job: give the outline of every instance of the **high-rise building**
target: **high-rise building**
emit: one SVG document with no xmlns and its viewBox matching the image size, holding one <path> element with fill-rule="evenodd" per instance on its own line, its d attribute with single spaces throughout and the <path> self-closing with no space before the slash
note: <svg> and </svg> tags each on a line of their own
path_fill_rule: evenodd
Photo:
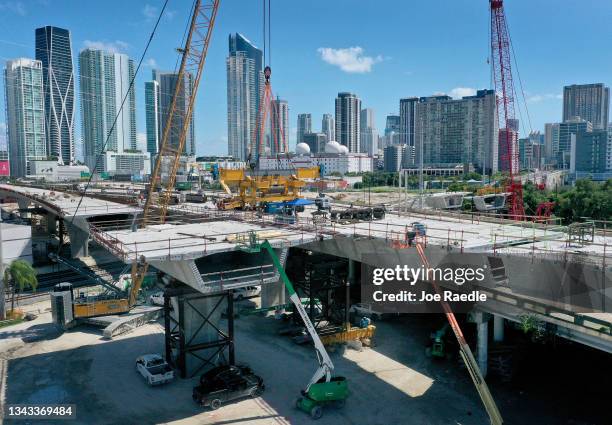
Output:
<svg viewBox="0 0 612 425">
<path fill-rule="evenodd" d="M 178 81 L 178 73 L 170 72 L 162 72 L 155 70 L 152 73 L 154 81 L 157 81 L 158 95 L 159 102 L 158 105 L 159 117 L 158 121 L 159 129 L 159 146 L 163 141 L 163 136 Z M 187 112 L 189 100 L 194 89 L 194 78 L 192 73 L 185 72 L 175 107 L 175 114 L 172 120 L 172 127 L 169 134 L 168 145 L 173 148 L 177 149 L 180 143 L 180 135 L 183 127 Z M 195 134 L 195 130 L 192 110 L 190 123 L 187 130 L 183 148 L 183 155 L 192 156 L 196 155 Z"/>
<path fill-rule="evenodd" d="M 4 72 L 5 92 L 5 100 L 7 121 L 8 148 L 10 156 L 10 174 L 14 177 L 23 177 L 31 173 L 30 162 L 36 160 L 45 160 L 47 156 L 47 143 L 45 133 L 45 118 L 42 62 L 37 60 L 21 58 L 7 61 Z"/>
<path fill-rule="evenodd" d="M 272 123 L 276 133 L 275 137 L 272 137 L 270 148 L 271 154 L 284 153 L 289 152 L 289 111 L 288 102 L 277 97 L 278 98 L 272 101 Z M 276 145 L 278 142 L 278 148 Z"/>
<path fill-rule="evenodd" d="M 516 174 L 519 170 L 519 155 L 518 132 L 511 128 L 503 128 L 499 130 L 498 155 L 498 167 L 499 171 L 508 172 L 511 170 L 510 166 L 512 165 L 512 171 Z"/>
<path fill-rule="evenodd" d="M 601 83 L 595 84 L 572 85 L 564 87 L 563 98 L 563 121 L 569 121 L 578 118 L 591 122 L 594 130 L 601 129 L 606 129 L 609 116 L 609 112 L 610 92 L 608 87 Z"/>
<path fill-rule="evenodd" d="M 146 129 L 146 148 L 152 158 L 159 150 L 159 146 L 161 137 L 160 132 L 161 127 L 160 122 L 161 117 L 159 107 L 159 83 L 155 80 L 145 82 L 145 107 Z"/>
<path fill-rule="evenodd" d="M 137 150 L 136 128 L 135 91 L 133 86 L 130 90 L 130 83 L 134 77 L 135 68 L 134 63 L 127 55 L 95 49 L 83 49 L 79 55 L 79 69 L 82 115 L 82 135 L 85 150 L 84 154 L 86 164 L 92 172 L 108 172 L 118 174 L 129 174 L 146 173 L 149 169 L 149 156 Z"/>
<path fill-rule="evenodd" d="M 581 132 L 589 132 L 593 131 L 593 126 L 591 122 L 576 117 L 575 119 L 569 120 L 559 124 L 559 140 L 558 149 L 556 155 L 557 167 L 563 169 L 569 169 L 571 162 L 571 147 L 572 137 Z"/>
<path fill-rule="evenodd" d="M 308 112 L 303 114 L 298 114 L 297 119 L 297 129 L 296 144 L 304 142 L 304 135 L 312 132 L 312 116 Z"/>
<path fill-rule="evenodd" d="M 258 155 L 256 151 L 259 146 L 258 135 L 252 140 L 257 121 L 257 115 L 264 85 L 264 78 L 262 66 L 263 62 L 263 55 L 261 50 L 257 48 L 241 34 L 237 33 L 229 35 L 229 54 L 226 60 L 227 78 L 227 101 L 228 141 L 228 154 L 241 161 L 245 161 L 253 148 L 255 159 Z"/>
<path fill-rule="evenodd" d="M 559 123 L 545 123 L 544 148 L 544 152 L 545 162 L 548 164 L 554 164 L 558 153 L 559 143 Z"/>
<path fill-rule="evenodd" d="M 374 110 L 370 108 L 363 108 L 360 113 L 360 152 L 365 153 L 371 156 L 378 153 L 378 137 L 375 122 Z"/>
<path fill-rule="evenodd" d="M 326 135 L 326 141 L 335 141 L 335 128 L 334 119 L 331 114 L 323 114 L 321 132 Z"/>
<path fill-rule="evenodd" d="M 496 97 L 493 90 L 478 90 L 476 95 L 455 99 L 445 95 L 425 97 L 421 97 L 417 106 L 415 129 L 415 163 L 420 163 L 420 155 L 423 155 L 423 163 L 427 166 L 455 166 L 459 164 L 472 164 L 479 172 L 489 174 L 495 173 L 498 168 L 498 125 L 496 109 Z"/>
<path fill-rule="evenodd" d="M 541 155 L 543 151 L 543 144 L 539 143 L 539 141 L 532 137 L 519 139 L 518 148 L 519 146 L 519 165 L 521 170 L 532 170 L 540 167 L 541 163 Z"/>
<path fill-rule="evenodd" d="M 415 146 L 415 130 L 416 108 L 419 101 L 419 97 L 410 97 L 406 98 L 400 99 L 400 123 L 399 127 L 400 139 L 400 143 L 410 146 Z"/>
<path fill-rule="evenodd" d="M 360 153 L 360 122 L 361 100 L 355 94 L 341 91 L 335 101 L 335 115 L 336 137 L 338 142 L 348 148 L 351 153 Z"/>
<path fill-rule="evenodd" d="M 384 132 L 384 136 L 382 139 L 382 148 L 400 143 L 400 115 L 388 115 L 386 119 L 386 124 Z"/>
<path fill-rule="evenodd" d="M 600 173 L 605 173 L 610 171 L 609 162 L 607 157 L 608 151 L 608 130 L 595 130 L 591 131 L 579 132 L 571 137 L 571 149 L 570 172 Z"/>
<path fill-rule="evenodd" d="M 611 172 L 612 172 L 612 125 L 608 125 L 608 135 L 607 152 L 606 156 L 607 166 L 607 170 Z"/>
<path fill-rule="evenodd" d="M 512 130 L 518 134 L 520 132 L 519 119 L 515 118 L 510 118 L 506 121 L 508 121 L 508 127 Z"/>
<path fill-rule="evenodd" d="M 35 29 L 35 58 L 41 61 L 43 69 L 43 86 L 45 94 L 45 126 L 48 156 L 56 156 L 59 164 L 68 165 L 74 163 L 75 159 L 74 124 L 74 112 L 75 108 L 74 95 L 74 79 L 71 38 L 69 30 L 51 26 L 47 26 Z"/>
<path fill-rule="evenodd" d="M 396 172 L 401 170 L 404 166 L 406 161 L 405 157 L 408 151 L 406 145 L 394 144 L 384 148 L 384 171 L 389 172 Z"/>
<path fill-rule="evenodd" d="M 311 153 L 315 154 L 316 153 L 325 153 L 325 145 L 327 140 L 327 136 L 323 133 L 306 133 L 303 139 L 303 143 L 305 143 L 309 146 Z"/>
</svg>

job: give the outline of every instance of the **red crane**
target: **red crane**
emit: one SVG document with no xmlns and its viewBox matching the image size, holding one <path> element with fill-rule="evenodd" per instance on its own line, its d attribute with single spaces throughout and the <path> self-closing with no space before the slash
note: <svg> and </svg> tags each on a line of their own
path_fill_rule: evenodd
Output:
<svg viewBox="0 0 612 425">
<path fill-rule="evenodd" d="M 510 193 L 508 201 L 508 214 L 511 219 L 518 220 L 523 220 L 525 216 L 522 188 L 522 184 L 518 175 L 518 128 L 515 129 L 514 90 L 511 66 L 511 46 L 503 4 L 503 0 L 490 0 L 491 24 L 491 51 L 494 86 L 496 94 L 496 102 L 499 125 L 499 150 L 501 171 L 508 171 L 509 175 L 506 191 Z"/>
</svg>

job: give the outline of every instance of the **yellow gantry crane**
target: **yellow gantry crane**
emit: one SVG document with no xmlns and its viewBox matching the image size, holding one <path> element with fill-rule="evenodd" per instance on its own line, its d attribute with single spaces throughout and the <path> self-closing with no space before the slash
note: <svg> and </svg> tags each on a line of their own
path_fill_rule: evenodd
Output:
<svg viewBox="0 0 612 425">
<path fill-rule="evenodd" d="M 177 76 L 175 88 L 170 108 L 167 114 L 161 142 L 151 177 L 143 212 L 142 226 L 146 226 L 156 210 L 159 223 L 165 223 L 169 203 L 173 193 L 181 158 L 184 148 L 187 135 L 190 129 L 196 96 L 213 30 L 220 0 L 196 0 L 192 12 L 189 29 L 184 47 L 179 49 L 182 54 L 181 64 Z M 167 167 L 167 178 L 164 186 L 161 181 L 162 167 Z M 194 76 L 192 88 L 186 86 L 186 81 L 190 76 Z M 178 134 L 178 144 L 171 142 L 171 136 Z M 158 184 L 162 190 L 155 197 Z M 156 198 L 158 203 L 153 204 Z"/>
<path fill-rule="evenodd" d="M 227 210 L 231 209 L 256 208 L 268 202 L 278 202 L 291 201 L 299 198 L 301 189 L 305 186 L 307 179 L 313 180 L 320 177 L 320 167 L 299 168 L 295 169 L 291 175 L 255 175 L 243 169 L 219 169 L 219 182 L 229 197 L 220 200 L 217 205 L 219 209 Z"/>
</svg>

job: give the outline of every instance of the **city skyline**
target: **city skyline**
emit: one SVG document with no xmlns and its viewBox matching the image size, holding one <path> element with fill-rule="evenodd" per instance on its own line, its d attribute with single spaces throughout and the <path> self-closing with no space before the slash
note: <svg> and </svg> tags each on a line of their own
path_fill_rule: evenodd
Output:
<svg viewBox="0 0 612 425">
<path fill-rule="evenodd" d="M 290 149 L 294 148 L 298 113 L 311 113 L 317 123 L 323 113 L 333 113 L 334 99 L 339 91 L 355 92 L 367 106 L 376 111 L 376 126 L 381 134 L 387 114 L 399 114 L 399 99 L 412 96 L 427 96 L 439 91 L 457 97 L 473 93 L 473 89 L 488 88 L 487 42 L 488 11 L 485 3 L 479 7 L 470 2 L 461 1 L 447 6 L 448 14 L 437 14 L 443 23 L 449 23 L 454 11 L 461 16 L 469 16 L 478 24 L 472 29 L 466 29 L 466 38 L 454 50 L 469 57 L 449 61 L 454 75 L 450 78 L 434 68 L 439 58 L 430 61 L 416 60 L 422 56 L 431 60 L 431 53 L 424 53 L 425 49 L 433 49 L 437 56 L 449 58 L 449 48 L 443 40 L 453 32 L 443 30 L 432 40 L 419 37 L 403 46 L 382 37 L 399 30 L 386 29 L 380 34 L 364 34 L 352 30 L 342 36 L 326 31 L 306 39 L 281 18 L 290 14 L 291 6 L 280 3 L 275 7 L 275 33 L 291 34 L 299 52 L 292 52 L 286 47 L 289 43 L 276 36 L 274 44 L 274 92 L 291 103 L 290 128 Z M 573 84 L 602 83 L 610 87 L 610 58 L 595 53 L 575 63 L 554 68 L 555 61 L 546 51 L 530 56 L 532 50 L 545 42 L 560 43 L 568 38 L 561 30 L 544 32 L 535 25 L 534 12 L 544 13 L 544 4 L 534 4 L 529 14 L 525 5 L 513 3 L 507 6 L 510 25 L 519 29 L 518 20 L 527 23 L 530 31 L 513 31 L 513 38 L 529 107 L 531 129 L 525 116 L 521 121 L 521 137 L 525 137 L 530 129 L 543 131 L 545 123 L 562 121 L 562 87 Z M 47 24 L 71 30 L 74 61 L 79 51 L 88 46 L 98 46 L 127 53 L 132 60 L 138 58 L 161 4 L 152 2 L 146 5 L 122 4 L 123 18 L 126 27 L 107 25 L 110 7 L 93 8 L 89 16 L 100 25 L 86 25 L 77 18 L 82 11 L 80 7 L 26 7 L 21 13 L 5 11 L 6 16 L 12 15 L 2 30 L 3 61 L 20 57 L 35 58 L 34 30 Z M 195 116 L 197 154 L 225 154 L 227 150 L 225 63 L 227 48 L 223 40 L 229 33 L 239 32 L 250 38 L 256 46 L 261 46 L 259 24 L 239 18 L 236 13 L 220 14 L 219 27 L 215 30 L 201 90 L 197 100 Z M 138 146 L 144 148 L 146 137 L 144 82 L 148 80 L 150 68 L 172 69 L 176 59 L 173 48 L 180 44 L 181 28 L 189 8 L 173 6 L 166 14 L 136 83 Z M 370 4 L 356 10 L 343 10 L 360 21 L 365 15 L 378 16 L 383 12 Z M 259 5 L 239 1 L 236 6 L 246 15 L 261 13 Z M 324 2 L 312 2 L 304 11 L 304 22 L 298 25 L 306 25 L 308 17 L 321 11 Z M 596 25 L 588 25 L 594 51 L 603 38 L 592 33 L 599 31 Z M 593 15 L 593 7 L 598 8 L 597 19 L 611 10 L 610 5 L 592 4 L 588 17 Z M 586 22 L 587 13 L 572 5 L 572 19 Z M 431 5 L 412 5 L 416 12 L 426 15 L 432 11 Z M 4 133 L 6 113 L 2 104 L 0 116 L 0 132 Z M 407 6 L 401 3 L 389 2 L 402 16 Z M 81 125 L 79 121 L 75 125 L 77 145 L 81 143 Z M 344 2 L 340 1 L 329 5 L 331 11 L 341 9 Z M 417 34 L 421 24 L 417 23 L 413 31 Z M 578 44 L 570 40 L 567 49 Z M 319 125 L 313 125 L 313 131 L 320 131 Z M 397 17 L 385 15 L 394 22 Z M 62 15 L 53 9 L 64 10 Z M 542 76 L 542 69 L 550 70 Z"/>
</svg>

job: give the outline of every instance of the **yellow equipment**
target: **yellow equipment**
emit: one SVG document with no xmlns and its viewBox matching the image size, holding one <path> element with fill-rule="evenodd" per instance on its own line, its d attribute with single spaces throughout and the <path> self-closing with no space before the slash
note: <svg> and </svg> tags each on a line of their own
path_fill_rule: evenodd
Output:
<svg viewBox="0 0 612 425">
<path fill-rule="evenodd" d="M 292 175 L 254 175 L 243 169 L 219 169 L 219 182 L 227 194 L 232 197 L 222 199 L 218 204 L 218 208 L 225 210 L 235 209 L 256 208 L 267 202 L 278 202 L 291 201 L 299 198 L 301 189 L 306 185 L 305 179 L 320 179 L 320 170 L 318 166 L 308 168 L 297 168 Z"/>
<path fill-rule="evenodd" d="M 88 299 L 82 302 L 77 299 L 73 303 L 73 312 L 75 318 L 84 318 L 107 315 L 125 313 L 129 311 L 134 305 L 137 299 L 138 293 L 141 287 L 149 265 L 144 260 L 143 256 L 138 261 L 132 264 L 131 279 L 131 286 L 126 298 L 96 299 L 90 300 Z"/>
<path fill-rule="evenodd" d="M 190 25 L 184 47 L 180 49 L 182 57 L 171 105 L 167 115 L 161 143 L 154 169 L 151 176 L 147 197 L 143 210 L 143 226 L 146 226 L 154 209 L 152 205 L 155 198 L 158 202 L 159 222 L 164 223 L 168 206 L 173 195 L 176 178 L 183 153 L 187 134 L 190 128 L 195 100 L 215 22 L 220 0 L 195 0 L 191 15 Z M 148 267 L 145 257 L 141 256 L 132 264 L 131 285 L 127 298 L 104 299 L 103 297 L 74 301 L 74 318 L 81 318 L 128 312 L 135 303 Z M 155 193 L 158 185 L 162 180 L 164 163 L 168 165 L 167 178 L 158 197 Z M 192 90 L 188 90 L 184 86 L 188 74 L 194 77 Z M 172 141 L 170 137 L 178 135 L 178 144 Z"/>
</svg>

